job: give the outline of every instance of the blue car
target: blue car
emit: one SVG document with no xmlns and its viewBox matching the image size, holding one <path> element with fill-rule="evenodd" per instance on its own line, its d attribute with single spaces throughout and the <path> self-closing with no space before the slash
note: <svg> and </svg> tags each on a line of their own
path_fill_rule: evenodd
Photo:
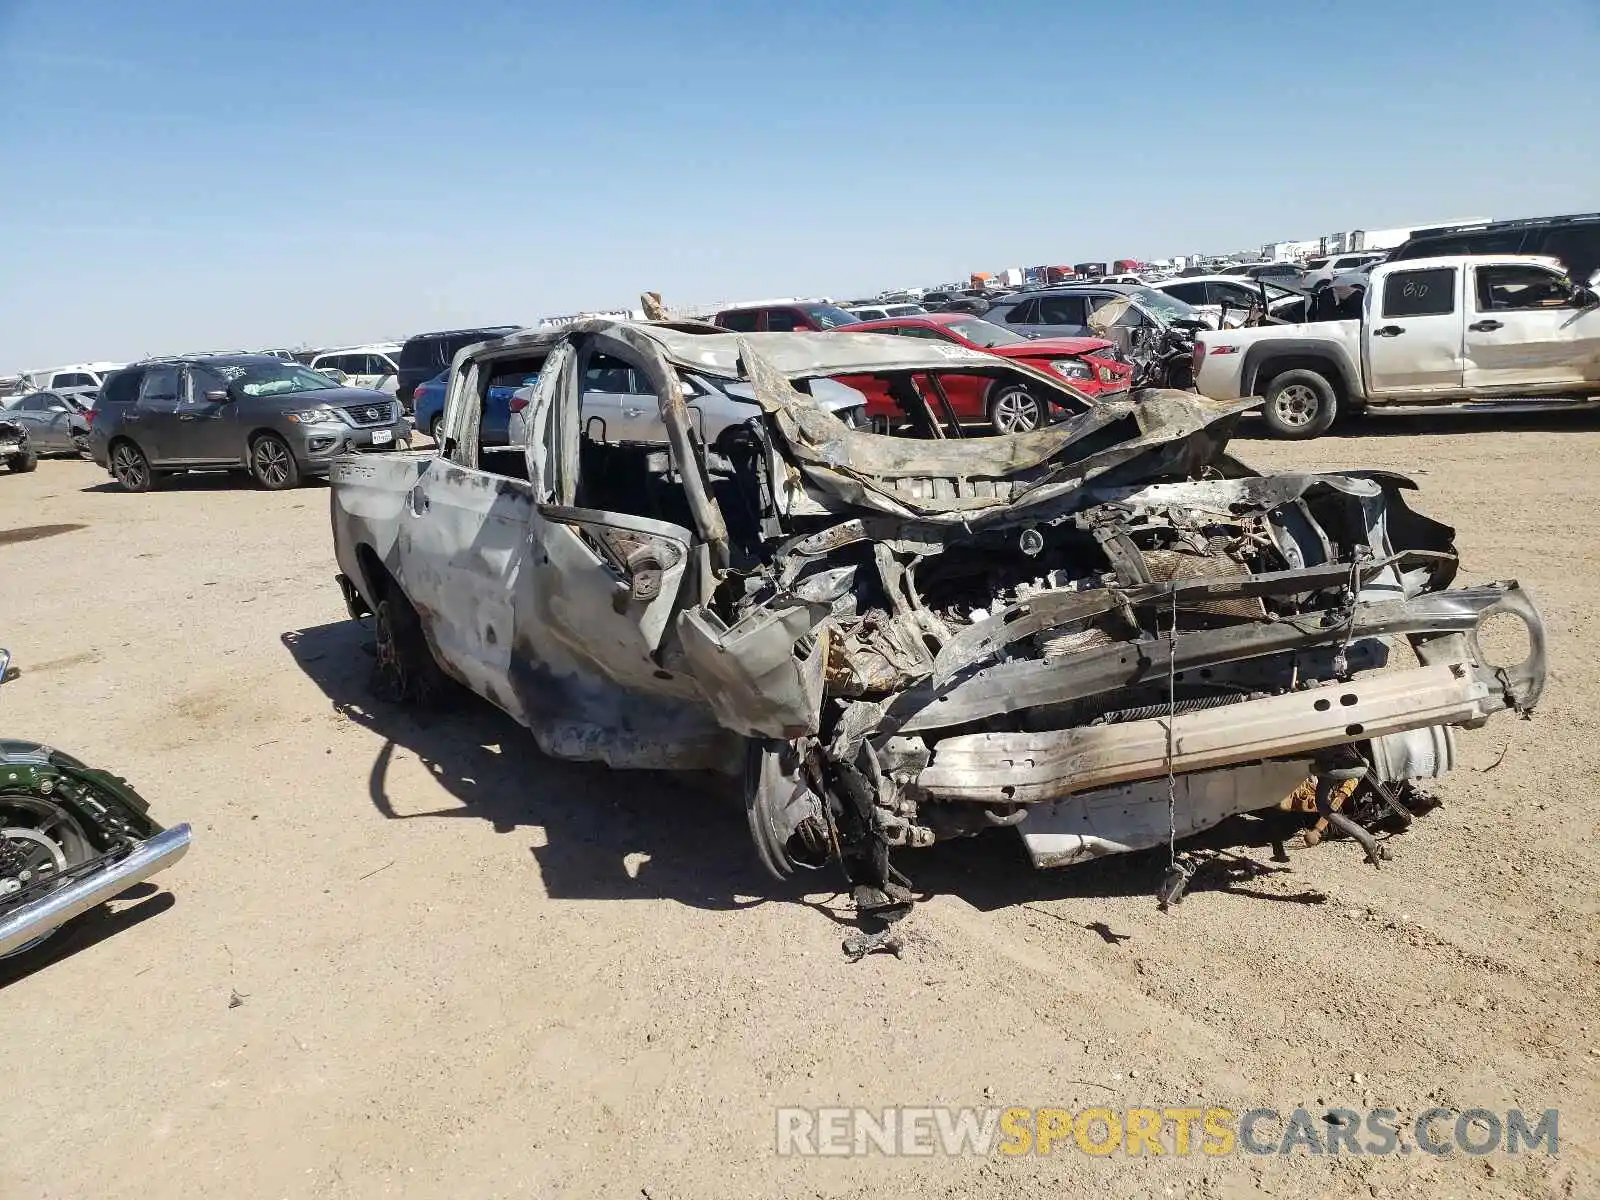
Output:
<svg viewBox="0 0 1600 1200">
<path fill-rule="evenodd" d="M 510 399 L 517 390 L 538 383 L 538 373 L 519 372 L 512 375 L 500 376 L 491 380 L 482 420 L 482 445 L 504 445 L 509 442 Z M 417 429 L 424 430 L 438 443 L 450 372 L 446 370 L 416 387 L 414 394 L 414 422 Z"/>
</svg>

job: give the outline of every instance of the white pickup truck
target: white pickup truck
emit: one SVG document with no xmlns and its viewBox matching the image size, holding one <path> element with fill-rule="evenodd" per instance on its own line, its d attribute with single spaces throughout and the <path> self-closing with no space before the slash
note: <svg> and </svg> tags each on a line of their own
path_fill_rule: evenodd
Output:
<svg viewBox="0 0 1600 1200">
<path fill-rule="evenodd" d="M 1442 403 L 1484 398 L 1581 399 L 1600 394 L 1600 299 L 1590 287 L 1573 285 L 1556 259 L 1516 254 L 1403 260 L 1373 268 L 1361 319 L 1287 324 L 1201 333 L 1194 348 L 1195 386 L 1204 395 L 1221 401 L 1261 395 L 1264 419 L 1276 437 L 1304 440 L 1324 433 L 1341 413 L 1360 413 L 1370 405 Z"/>
</svg>

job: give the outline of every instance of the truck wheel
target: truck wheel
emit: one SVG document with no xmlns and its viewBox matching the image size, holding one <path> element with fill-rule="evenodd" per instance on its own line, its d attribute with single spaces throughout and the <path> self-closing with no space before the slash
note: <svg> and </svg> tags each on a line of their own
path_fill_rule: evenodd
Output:
<svg viewBox="0 0 1600 1200">
<path fill-rule="evenodd" d="M 376 663 L 374 689 L 381 697 L 396 703 L 408 703 L 426 707 L 438 702 L 445 693 L 445 677 L 434 659 L 417 613 L 397 584 L 388 580 L 374 613 L 376 629 Z"/>
<path fill-rule="evenodd" d="M 744 796 L 751 834 L 762 866 L 776 879 L 787 879 L 801 869 L 816 869 L 825 866 L 832 853 L 832 842 L 822 802 L 811 790 L 792 747 L 784 742 L 752 739 L 748 742 L 744 778 Z"/>
<path fill-rule="evenodd" d="M 1327 431 L 1338 414 L 1339 405 L 1333 388 L 1325 377 L 1313 370 L 1289 370 L 1275 377 L 1266 389 L 1262 415 L 1273 435 L 1281 439 L 1302 440 L 1316 437 Z"/>
</svg>

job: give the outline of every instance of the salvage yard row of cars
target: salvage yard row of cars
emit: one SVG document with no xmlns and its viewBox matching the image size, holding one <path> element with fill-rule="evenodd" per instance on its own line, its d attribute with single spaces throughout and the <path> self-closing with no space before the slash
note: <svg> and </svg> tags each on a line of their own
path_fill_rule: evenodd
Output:
<svg viewBox="0 0 1600 1200">
<path fill-rule="evenodd" d="M 1273 434 L 1286 438 L 1314 437 L 1374 406 L 1489 398 L 1583 401 L 1600 392 L 1600 297 L 1547 257 L 1504 254 L 1407 259 L 1372 266 L 1356 317 L 1307 321 L 1309 299 L 1257 279 L 1253 289 L 1232 279 L 1183 280 L 1164 291 L 1139 285 L 1082 284 L 997 298 L 982 318 L 960 312 L 912 313 L 865 322 L 826 305 L 770 305 L 724 311 L 708 329 L 751 324 L 758 335 L 808 319 L 820 327 L 802 337 L 865 336 L 926 343 L 944 353 L 991 355 L 1029 368 L 1021 378 L 923 375 L 896 394 L 878 379 L 840 371 L 814 385 L 819 403 L 875 430 L 933 437 L 1021 433 L 1045 428 L 1093 402 L 1154 387 L 1193 388 L 1213 400 L 1262 397 L 1261 416 Z M 398 395 L 349 385 L 330 373 L 267 355 L 209 355 L 157 360 L 109 372 L 95 397 L 72 391 L 25 393 L 1 411 L 9 468 L 26 471 L 41 452 L 91 454 L 126 490 L 145 491 L 166 475 L 196 469 L 237 469 L 270 490 L 327 474 L 337 455 L 409 445 L 414 424 L 442 441 L 451 369 L 434 370 L 440 357 L 512 332 L 506 328 L 429 335 L 428 358 L 400 385 L 411 389 L 414 423 Z M 669 434 L 659 417 L 658 395 L 636 371 L 601 357 L 586 366 L 583 420 L 599 442 L 663 446 Z M 716 446 L 759 413 L 747 383 L 725 388 L 701 379 L 688 382 L 685 403 L 702 441 Z M 513 428 L 540 377 L 534 368 L 486 380 L 482 432 L 490 444 L 516 446 Z M 1215 317 L 1169 293 L 1185 286 L 1218 303 Z M 1067 384 L 1069 402 L 1045 380 Z"/>
<path fill-rule="evenodd" d="M 1150 386 L 1192 388 L 1216 400 L 1260 395 L 1269 431 L 1282 438 L 1309 438 L 1381 404 L 1448 403 L 1467 398 L 1583 401 L 1600 391 L 1600 304 L 1592 287 L 1573 282 L 1600 267 L 1600 215 L 1427 231 L 1381 259 L 1370 255 L 1348 273 L 1331 269 L 1311 292 L 1247 267 L 1234 274 L 1171 278 L 1152 285 L 1098 280 L 1009 292 L 976 290 L 923 305 L 888 301 L 845 308 L 821 301 L 770 301 L 724 308 L 710 322 L 732 332 L 876 333 L 985 351 L 1066 379 L 1082 397 L 1101 398 Z M 14 451 L 0 459 L 21 470 L 40 453 L 90 453 L 126 487 L 142 491 L 167 473 L 212 467 L 247 471 L 262 487 L 281 487 L 324 474 L 337 453 L 407 443 L 414 427 L 439 439 L 452 361 L 467 346 L 517 332 L 516 325 L 425 333 L 400 342 L 324 352 L 303 369 L 289 353 L 191 355 L 136 364 L 85 363 L 47 373 L 50 387 L 12 397 L 0 412 Z M 1001 385 L 968 379 L 936 398 L 944 428 L 1009 433 L 1039 429 L 1069 412 L 1035 379 Z M 585 411 L 614 441 L 663 440 L 651 395 L 630 372 L 602 362 L 591 366 Z M 845 378 L 823 386 L 839 410 L 861 410 L 878 431 L 908 431 L 903 402 L 873 383 Z M 688 399 L 705 439 L 754 416 L 753 398 L 714 389 Z M 490 435 L 505 440 L 537 374 L 491 381 L 483 420 Z"/>
<path fill-rule="evenodd" d="M 201 355 L 136 364 L 108 375 L 88 423 L 88 450 L 131 493 L 192 468 L 246 470 L 266 490 L 328 476 L 336 582 L 352 619 L 373 623 L 379 688 L 398 702 L 438 703 L 460 684 L 520 721 L 548 755 L 628 769 L 717 770 L 740 786 L 755 854 L 776 877 L 837 865 L 863 913 L 904 914 L 912 901 L 901 852 L 1008 828 L 1040 869 L 1167 845 L 1238 814 L 1274 812 L 1304 795 L 1306 820 L 1351 836 L 1375 866 L 1385 854 L 1373 831 L 1409 823 L 1432 803 L 1424 787 L 1455 765 L 1455 730 L 1536 706 L 1546 677 L 1543 624 L 1531 598 L 1513 581 L 1458 587 L 1453 529 L 1409 507 L 1410 479 L 1378 470 L 1259 475 L 1227 452 L 1240 421 L 1260 408 L 1285 437 L 1320 433 L 1343 406 L 1432 393 L 1582 395 L 1600 358 L 1600 300 L 1545 257 L 1497 254 L 1405 260 L 1377 266 L 1359 319 L 1286 322 L 1269 294 L 1237 324 L 1179 326 L 1184 301 L 1137 285 L 1112 285 L 1102 305 L 1045 310 L 1078 291 L 1026 293 L 986 315 L 909 313 L 803 331 L 735 330 L 704 321 L 579 318 L 559 329 L 467 333 L 447 372 L 411 384 L 434 444 L 414 450 L 401 401 L 276 356 Z M 1040 338 L 1008 326 L 1082 315 L 1086 336 Z M 1194 866 L 1174 856 L 1158 896 L 1177 903 Z M 0 426 L 0 457 L 27 448 Z M 864 954 L 893 927 L 851 942 Z M 1170 386 L 1180 366 L 1200 392 Z"/>
</svg>

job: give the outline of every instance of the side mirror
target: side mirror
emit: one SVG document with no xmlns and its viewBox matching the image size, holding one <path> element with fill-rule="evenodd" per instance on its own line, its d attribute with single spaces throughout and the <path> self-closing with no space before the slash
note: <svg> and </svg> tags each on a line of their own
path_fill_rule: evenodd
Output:
<svg viewBox="0 0 1600 1200">
<path fill-rule="evenodd" d="M 232 397 L 228 391 L 224 390 L 212 390 L 204 393 L 205 402 L 217 404 L 226 403 L 230 401 Z"/>
<path fill-rule="evenodd" d="M 1591 286 L 1580 286 L 1575 289 L 1574 298 L 1577 307 L 1584 309 L 1600 306 L 1600 294 Z"/>
</svg>

